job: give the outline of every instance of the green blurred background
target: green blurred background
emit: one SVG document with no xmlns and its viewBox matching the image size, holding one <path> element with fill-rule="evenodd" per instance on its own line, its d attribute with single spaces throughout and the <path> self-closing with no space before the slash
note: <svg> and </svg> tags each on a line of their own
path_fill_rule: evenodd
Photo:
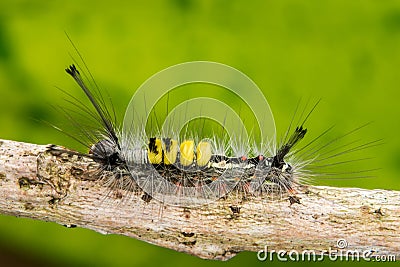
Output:
<svg viewBox="0 0 400 267">
<path fill-rule="evenodd" d="M 185 0 L 153 1 L 106 1 L 12 1 L 2 0 L 0 6 L 0 138 L 43 144 L 54 143 L 80 149 L 76 143 L 38 120 L 67 125 L 67 120 L 50 106 L 63 104 L 63 97 L 55 85 L 83 99 L 84 97 L 65 73 L 64 68 L 73 62 L 68 52 L 73 52 L 64 32 L 68 33 L 80 50 L 99 84 L 108 91 L 118 112 L 122 114 L 135 89 L 151 75 L 171 65 L 192 60 L 206 60 L 220 62 L 237 68 L 253 79 L 266 95 L 274 114 L 279 129 L 285 128 L 299 98 L 322 98 L 322 102 L 308 123 L 310 130 L 317 133 L 333 124 L 337 125 L 332 134 L 342 134 L 365 122 L 373 121 L 372 125 L 357 134 L 357 138 L 368 141 L 383 137 L 385 145 L 366 152 L 366 156 L 375 156 L 374 165 L 381 167 L 376 178 L 334 181 L 330 184 L 371 188 L 400 189 L 399 113 L 400 49 L 400 1 L 295 1 L 195 1 Z M 207 261 L 121 236 L 106 236 L 84 229 L 68 229 L 55 224 L 5 216 L 0 216 L 0 266 L 136 266 L 151 265 L 166 266 L 271 265 L 279 262 L 258 262 L 255 253 L 243 253 L 226 263 Z M 342 263 L 324 262 L 333 265 Z"/>
</svg>

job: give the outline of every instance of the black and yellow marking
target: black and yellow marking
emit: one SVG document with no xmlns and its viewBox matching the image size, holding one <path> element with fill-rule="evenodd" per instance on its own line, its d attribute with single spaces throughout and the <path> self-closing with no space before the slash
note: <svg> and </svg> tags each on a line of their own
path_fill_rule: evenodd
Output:
<svg viewBox="0 0 400 267">
<path fill-rule="evenodd" d="M 181 165 L 186 167 L 191 165 L 193 162 L 195 158 L 194 157 L 194 141 L 192 140 L 184 140 L 180 145 L 180 163 Z"/>
<path fill-rule="evenodd" d="M 204 141 L 199 142 L 195 151 L 195 142 L 192 140 L 185 140 L 179 144 L 177 140 L 170 138 L 159 138 L 153 137 L 149 139 L 148 148 L 148 159 L 151 164 L 159 164 L 170 165 L 178 163 L 184 167 L 189 167 L 194 164 L 197 166 L 202 167 L 207 166 L 212 158 L 212 147 L 210 142 Z"/>
<path fill-rule="evenodd" d="M 196 161 L 197 165 L 201 167 L 206 166 L 209 162 L 212 156 L 212 148 L 210 142 L 202 141 L 197 145 L 196 152 Z"/>
<path fill-rule="evenodd" d="M 164 164 L 166 165 L 170 165 L 175 163 L 177 158 L 178 152 L 178 141 L 170 138 L 163 138 L 162 141 L 163 161 Z"/>
<path fill-rule="evenodd" d="M 148 146 L 148 158 L 151 164 L 161 164 L 163 159 L 162 143 L 160 139 L 156 138 L 150 138 Z"/>
<path fill-rule="evenodd" d="M 266 158 L 262 155 L 252 158 L 247 158 L 246 156 L 236 157 L 228 157 L 224 155 L 216 155 L 212 153 L 212 144 L 207 141 L 200 141 L 195 147 L 195 142 L 192 140 L 185 140 L 179 144 L 177 140 L 170 138 L 158 138 L 154 137 L 149 139 L 148 150 L 148 159 L 151 164 L 167 166 L 174 165 L 181 167 L 189 168 L 189 169 L 198 167 L 205 168 L 228 169 L 236 168 L 249 169 L 254 168 Z"/>
</svg>

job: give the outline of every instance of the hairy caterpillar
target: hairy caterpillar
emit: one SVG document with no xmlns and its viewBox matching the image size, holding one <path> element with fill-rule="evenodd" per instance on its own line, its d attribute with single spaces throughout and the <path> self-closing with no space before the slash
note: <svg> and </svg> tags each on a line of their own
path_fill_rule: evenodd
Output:
<svg viewBox="0 0 400 267">
<path fill-rule="evenodd" d="M 180 138 L 174 131 L 160 132 L 149 136 L 144 129 L 144 119 L 121 129 L 115 121 L 115 116 L 108 108 L 91 74 L 84 64 L 89 76 L 82 75 L 74 64 L 65 70 L 76 82 L 86 95 L 94 109 L 93 111 L 80 102 L 75 105 L 100 124 L 97 130 L 88 130 L 77 122 L 73 123 L 88 138 L 90 150 L 87 156 L 100 163 L 99 181 L 103 177 L 102 173 L 112 173 L 111 178 L 102 181 L 113 190 L 118 189 L 130 192 L 140 188 L 143 201 L 148 202 L 154 199 L 168 205 L 176 205 L 187 207 L 204 204 L 236 194 L 254 197 L 277 197 L 288 196 L 291 203 L 298 202 L 295 191 L 315 175 L 359 177 L 367 177 L 370 170 L 322 173 L 321 168 L 347 164 L 364 158 L 340 160 L 341 156 L 377 145 L 379 140 L 361 144 L 352 141 L 341 147 L 334 147 L 335 143 L 357 131 L 360 127 L 324 144 L 318 144 L 319 139 L 330 131 L 331 127 L 301 147 L 296 149 L 307 134 L 305 124 L 319 101 L 307 112 L 305 106 L 296 122 L 293 117 L 289 127 L 279 144 L 273 140 L 267 140 L 261 149 L 257 144 L 245 151 L 237 148 L 238 139 L 233 138 L 227 142 L 222 142 L 215 137 L 206 138 L 198 136 Z M 92 80 L 92 89 L 85 80 Z M 297 114 L 299 106 L 294 113 Z M 338 159 L 333 162 L 328 161 Z"/>
</svg>

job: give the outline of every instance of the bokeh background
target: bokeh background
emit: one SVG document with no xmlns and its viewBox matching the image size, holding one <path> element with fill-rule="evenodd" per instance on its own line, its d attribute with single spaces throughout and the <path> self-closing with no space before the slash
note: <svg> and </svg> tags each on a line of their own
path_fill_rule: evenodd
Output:
<svg viewBox="0 0 400 267">
<path fill-rule="evenodd" d="M 266 95 L 274 114 L 279 130 L 286 127 L 300 98 L 322 98 L 322 102 L 308 123 L 311 132 L 317 133 L 332 125 L 336 125 L 332 134 L 342 134 L 366 122 L 374 122 L 357 134 L 357 138 L 368 141 L 384 138 L 384 145 L 364 152 L 366 157 L 375 157 L 372 164 L 381 168 L 374 178 L 330 181 L 334 185 L 373 188 L 400 189 L 399 177 L 400 169 L 399 109 L 400 53 L 400 1 L 347 1 L 343 0 L 309 1 L 227 1 L 216 0 L 194 1 L 188 0 L 148 1 L 35 1 L 3 0 L 0 4 L 0 138 L 43 144 L 52 143 L 82 149 L 72 140 L 48 126 L 44 121 L 67 126 L 66 118 L 50 106 L 64 105 L 63 96 L 56 87 L 66 90 L 81 99 L 85 98 L 65 73 L 64 68 L 72 63 L 69 53 L 74 53 L 65 33 L 66 31 L 80 50 L 99 84 L 106 89 L 113 101 L 117 113 L 123 113 L 135 89 L 153 74 L 171 65 L 192 60 L 206 60 L 220 62 L 237 68 L 253 79 Z M 283 264 L 278 262 L 258 262 L 255 253 L 242 253 L 228 262 L 207 261 L 121 236 L 106 236 L 84 229 L 68 229 L 50 222 L 42 222 L 0 215 L 0 266 L 143 266 L 147 265 L 170 266 L 230 266 Z M 342 262 L 324 262 L 331 265 L 346 264 Z M 303 263 L 289 263 L 296 266 Z"/>
</svg>

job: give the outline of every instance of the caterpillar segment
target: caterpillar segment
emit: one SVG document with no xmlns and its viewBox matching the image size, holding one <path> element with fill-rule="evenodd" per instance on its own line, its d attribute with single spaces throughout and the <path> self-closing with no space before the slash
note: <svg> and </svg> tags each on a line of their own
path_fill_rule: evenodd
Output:
<svg viewBox="0 0 400 267">
<path fill-rule="evenodd" d="M 184 140 L 180 145 L 180 164 L 185 167 L 187 167 L 191 165 L 194 161 L 195 157 L 194 152 L 194 141 L 192 140 Z"/>
<path fill-rule="evenodd" d="M 197 146 L 196 151 L 196 162 L 199 167 L 203 167 L 207 165 L 209 162 L 211 158 L 212 154 L 212 147 L 210 143 L 205 141 L 201 141 Z"/>
<path fill-rule="evenodd" d="M 163 138 L 162 141 L 163 161 L 164 164 L 166 165 L 170 165 L 175 163 L 177 158 L 178 152 L 178 141 L 170 138 Z"/>
<path fill-rule="evenodd" d="M 162 144 L 161 140 L 157 138 L 150 138 L 148 146 L 148 158 L 151 164 L 161 164 L 163 159 L 163 155 Z"/>
</svg>

